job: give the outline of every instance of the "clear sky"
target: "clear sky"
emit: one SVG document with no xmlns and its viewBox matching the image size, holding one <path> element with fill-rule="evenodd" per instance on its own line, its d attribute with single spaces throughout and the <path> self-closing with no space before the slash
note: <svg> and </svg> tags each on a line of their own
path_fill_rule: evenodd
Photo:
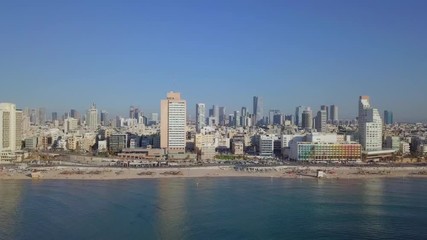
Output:
<svg viewBox="0 0 427 240">
<path fill-rule="evenodd" d="M 372 104 L 381 110 L 392 110 L 396 119 L 402 121 L 427 121 L 427 1 L 395 0 L 280 1 L 222 0 L 118 1 L 12 0 L 1 0 L 0 5 L 0 102 L 14 102 L 20 107 L 45 107 L 50 111 L 62 112 L 72 108 L 85 111 L 92 102 L 111 113 L 126 114 L 130 105 L 138 105 L 146 112 L 159 112 L 160 99 L 170 90 L 180 91 L 188 103 L 189 112 L 193 115 L 196 102 L 226 106 L 229 113 L 244 106 L 252 110 L 252 96 L 257 95 L 264 97 L 265 109 L 279 109 L 286 113 L 293 113 L 296 106 L 306 105 L 317 111 L 322 104 L 337 104 L 340 108 L 340 118 L 356 117 L 358 95 L 371 95 Z"/>
</svg>

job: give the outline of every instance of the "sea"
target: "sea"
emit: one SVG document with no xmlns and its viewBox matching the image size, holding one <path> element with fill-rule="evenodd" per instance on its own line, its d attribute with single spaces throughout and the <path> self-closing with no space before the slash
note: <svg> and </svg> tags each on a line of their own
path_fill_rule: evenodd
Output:
<svg viewBox="0 0 427 240">
<path fill-rule="evenodd" d="M 335 180 L 322 179 L 236 178 L 185 178 L 92 181 L 82 180 L 0 180 L 0 240 L 17 239 L 186 239 L 376 239 L 427 239 L 427 179 L 412 178 Z"/>
</svg>

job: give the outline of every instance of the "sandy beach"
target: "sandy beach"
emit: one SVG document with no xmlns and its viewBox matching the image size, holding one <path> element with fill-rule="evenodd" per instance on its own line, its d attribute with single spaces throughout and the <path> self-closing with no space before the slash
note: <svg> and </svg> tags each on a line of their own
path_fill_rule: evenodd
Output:
<svg viewBox="0 0 427 240">
<path fill-rule="evenodd" d="M 150 169 L 94 167 L 38 167 L 31 170 L 39 173 L 33 179 L 59 179 L 82 180 L 148 179 L 163 178 L 191 178 L 214 177 L 262 177 L 285 178 L 316 178 L 318 170 L 324 171 L 326 179 L 349 179 L 372 178 L 411 177 L 427 177 L 427 166 L 401 166 L 397 167 L 383 166 L 380 167 L 376 166 L 351 167 L 343 166 L 326 167 L 308 166 L 290 166 L 268 167 L 253 167 L 238 169 L 237 170 L 233 167 L 222 167 L 216 166 L 214 167 L 169 168 L 148 168 Z M 31 171 L 22 171 L 10 170 L 4 168 L 0 170 L 0 180 L 5 179 L 32 179 L 30 175 Z"/>
</svg>

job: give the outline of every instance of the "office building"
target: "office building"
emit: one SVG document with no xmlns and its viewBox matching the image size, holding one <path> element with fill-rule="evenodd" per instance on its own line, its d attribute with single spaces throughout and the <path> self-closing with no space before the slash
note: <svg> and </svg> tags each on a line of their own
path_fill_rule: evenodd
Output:
<svg viewBox="0 0 427 240">
<path fill-rule="evenodd" d="M 114 153 L 118 153 L 122 151 L 123 149 L 127 148 L 128 137 L 127 134 L 112 134 L 108 139 L 108 147 L 110 152 Z"/>
<path fill-rule="evenodd" d="M 273 120 L 272 124 L 275 125 L 282 125 L 283 123 L 283 114 L 279 113 L 275 113 L 277 114 L 273 115 Z"/>
<path fill-rule="evenodd" d="M 58 113 L 56 112 L 52 112 L 52 120 L 51 118 L 52 122 L 54 122 L 58 120 Z"/>
<path fill-rule="evenodd" d="M 330 120 L 333 124 L 337 124 L 339 123 L 338 112 L 338 106 L 334 105 L 331 105 L 330 108 Z"/>
<path fill-rule="evenodd" d="M 382 150 L 382 121 L 379 113 L 377 109 L 371 107 L 370 100 L 368 96 L 360 96 L 359 101 L 359 112 L 358 117 L 359 131 L 360 143 L 365 151 L 378 151 Z"/>
<path fill-rule="evenodd" d="M 304 110 L 302 114 L 301 125 L 302 128 L 308 130 L 312 129 L 313 123 L 312 110 L 311 112 L 310 108 L 306 108 L 308 109 Z"/>
<path fill-rule="evenodd" d="M 240 112 L 238 111 L 234 111 L 234 118 L 233 116 L 234 123 L 234 127 L 240 127 L 241 117 Z"/>
<path fill-rule="evenodd" d="M 327 114 L 326 110 L 319 110 L 316 117 L 316 130 L 319 132 L 326 132 L 327 122 Z"/>
<path fill-rule="evenodd" d="M 246 107 L 242 107 L 241 111 L 240 126 L 245 127 L 247 127 L 247 118 L 248 112 L 247 114 L 247 109 Z"/>
<path fill-rule="evenodd" d="M 307 110 L 307 107 L 303 106 L 298 106 L 297 108 L 296 106 L 295 117 L 295 125 L 300 126 L 298 127 L 302 127 L 302 115 L 305 110 Z"/>
<path fill-rule="evenodd" d="M 99 124 L 98 111 L 96 108 L 96 106 L 93 102 L 93 104 L 89 110 L 88 109 L 87 116 L 87 125 L 91 130 L 95 130 L 97 129 Z"/>
<path fill-rule="evenodd" d="M 321 110 L 327 111 L 326 112 L 326 122 L 328 122 L 330 118 L 330 114 L 329 107 L 326 105 L 322 105 L 320 109 Z"/>
<path fill-rule="evenodd" d="M 289 124 L 294 124 L 294 116 L 292 115 L 285 115 L 284 118 L 285 121 L 289 121 L 291 123 Z"/>
<path fill-rule="evenodd" d="M 270 110 L 269 113 L 268 119 L 268 123 L 269 125 L 273 125 L 274 124 L 273 121 L 275 115 L 280 114 L 280 111 L 278 110 Z"/>
<path fill-rule="evenodd" d="M 169 152 L 180 153 L 184 153 L 186 145 L 186 101 L 182 99 L 180 93 L 176 92 L 169 92 L 166 99 L 161 100 L 161 117 L 160 122 L 161 126 L 160 133 L 161 148 L 165 149 Z"/>
<path fill-rule="evenodd" d="M 108 112 L 107 112 L 103 110 L 101 112 L 101 125 L 104 126 L 108 126 L 109 122 L 108 117 Z"/>
<path fill-rule="evenodd" d="M 227 118 L 226 113 L 226 108 L 224 107 L 219 107 L 219 121 L 220 125 L 224 126 L 225 125 L 226 125 Z"/>
<path fill-rule="evenodd" d="M 217 105 L 213 105 L 212 109 L 212 113 L 213 113 L 212 117 L 214 117 L 214 125 L 220 125 L 219 122 L 219 107 Z"/>
<path fill-rule="evenodd" d="M 263 119 L 263 102 L 262 97 L 254 96 L 253 99 L 253 107 L 254 121 L 254 125 L 259 125 L 264 123 L 262 123 Z"/>
<path fill-rule="evenodd" d="M 393 124 L 394 122 L 393 116 L 393 112 L 391 111 L 385 110 L 384 113 L 384 124 L 389 125 L 389 124 Z"/>
<path fill-rule="evenodd" d="M 197 133 L 200 133 L 202 128 L 204 128 L 206 124 L 205 125 L 206 120 L 205 113 L 206 113 L 205 104 L 203 103 L 200 103 L 196 104 L 196 129 Z"/>
<path fill-rule="evenodd" d="M 152 124 L 153 124 L 157 125 L 159 121 L 159 118 L 158 113 L 152 113 L 151 116 L 151 120 Z"/>
</svg>

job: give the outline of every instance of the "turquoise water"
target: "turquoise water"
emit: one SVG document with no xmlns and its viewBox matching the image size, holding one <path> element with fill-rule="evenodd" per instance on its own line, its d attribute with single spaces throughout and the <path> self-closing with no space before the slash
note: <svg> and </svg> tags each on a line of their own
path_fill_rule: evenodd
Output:
<svg viewBox="0 0 427 240">
<path fill-rule="evenodd" d="M 60 180 L 24 181 L 0 181 L 0 240 L 13 239 L 427 239 L 427 179 L 328 180 L 296 179 L 220 178 L 195 179 L 124 180 L 118 181 L 64 181 Z"/>
</svg>

